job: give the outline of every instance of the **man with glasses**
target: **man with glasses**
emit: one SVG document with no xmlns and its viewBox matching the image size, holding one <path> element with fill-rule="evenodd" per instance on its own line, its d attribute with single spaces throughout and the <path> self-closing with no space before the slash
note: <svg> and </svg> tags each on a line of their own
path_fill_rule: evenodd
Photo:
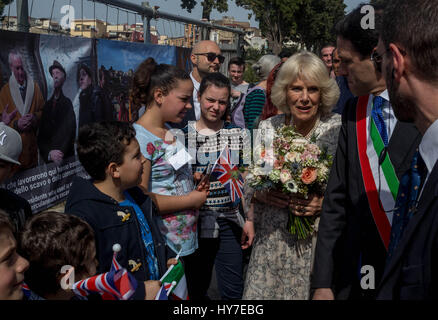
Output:
<svg viewBox="0 0 438 320">
<path fill-rule="evenodd" d="M 410 162 L 419 143 L 420 135 L 413 125 L 397 121 L 389 101 L 385 81 L 380 70 L 379 57 L 375 52 L 378 41 L 378 32 L 374 29 L 362 29 L 361 22 L 363 16 L 360 5 L 337 24 L 337 47 L 340 60 L 339 75 L 346 77 L 351 92 L 358 97 L 349 100 L 343 112 L 343 121 L 339 137 L 338 147 L 334 161 L 324 199 L 319 227 L 312 281 L 313 299 L 374 299 L 377 285 L 383 273 L 390 237 L 391 226 L 399 182 L 404 172 L 409 169 Z M 375 6 L 376 22 L 380 17 L 380 9 Z"/>
<path fill-rule="evenodd" d="M 201 112 L 200 109 L 200 104 L 198 100 L 198 92 L 200 84 L 204 76 L 210 73 L 219 72 L 220 67 L 226 58 L 221 54 L 221 50 L 217 44 L 213 41 L 208 40 L 204 40 L 195 44 L 190 57 L 193 68 L 190 76 L 194 85 L 193 98 L 193 108 L 188 110 L 184 119 L 178 124 L 172 124 L 172 127 L 177 128 L 184 128 L 188 123 L 188 121 L 196 121 L 200 119 Z"/>
<path fill-rule="evenodd" d="M 414 123 L 422 136 L 418 151 L 412 160 L 410 170 L 402 180 L 397 200 L 398 208 L 392 225 L 390 243 L 385 271 L 378 289 L 377 299 L 412 300 L 436 299 L 438 295 L 437 269 L 438 255 L 438 222 L 437 218 L 438 206 L 438 124 L 438 33 L 438 0 L 391 0 L 385 9 L 380 37 L 376 52 L 376 61 L 380 62 L 396 117 L 401 121 Z M 408 187 L 404 191 L 404 179 Z"/>
</svg>

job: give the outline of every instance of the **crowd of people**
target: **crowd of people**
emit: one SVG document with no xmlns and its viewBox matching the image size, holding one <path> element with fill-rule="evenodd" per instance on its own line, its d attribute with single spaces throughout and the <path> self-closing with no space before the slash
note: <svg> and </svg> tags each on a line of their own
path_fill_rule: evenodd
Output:
<svg viewBox="0 0 438 320">
<path fill-rule="evenodd" d="M 336 44 L 323 45 L 319 56 L 308 51 L 263 56 L 252 66 L 261 81 L 247 84 L 243 79 L 246 61 L 236 56 L 228 64 L 229 79 L 218 71 L 225 58 L 214 41 L 200 41 L 194 47 L 190 57 L 193 67 L 191 72 L 147 58 L 135 71 L 129 95 L 132 106 L 146 110 L 134 123 L 115 121 L 81 121 L 88 115 L 71 113 L 68 127 L 79 128 L 78 133 L 51 136 L 47 127 L 47 137 L 63 143 L 75 139 L 77 157 L 92 180 L 76 177 L 70 190 L 64 213 L 48 211 L 32 215 L 28 202 L 9 191 L 1 189 L 0 232 L 0 299 L 23 299 L 23 282 L 31 293 L 24 299 L 85 299 L 60 286 L 63 265 L 74 266 L 76 281 L 110 271 L 114 244 L 120 244 L 117 260 L 138 282 L 132 299 L 153 300 L 160 289 L 160 279 L 170 266 L 182 261 L 190 300 L 207 301 L 214 269 L 221 300 L 369 300 L 432 299 L 438 296 L 435 271 L 438 248 L 438 225 L 435 213 L 438 203 L 438 131 L 438 4 L 438 0 L 390 0 L 383 7 L 375 6 L 376 29 L 363 28 L 361 5 L 336 24 Z M 307 196 L 275 189 L 260 190 L 247 182 L 248 162 L 260 138 L 285 125 L 290 126 L 306 141 L 314 143 L 333 160 L 325 191 Z M 0 126 L 0 182 L 6 180 L 23 160 L 21 154 L 37 114 L 66 121 L 69 113 L 58 110 L 65 70 L 55 61 L 50 70 L 55 86 L 54 94 L 43 109 L 35 109 L 24 96 L 17 110 L 24 106 L 28 112 L 14 111 L 6 107 L 18 99 L 24 76 L 19 69 L 19 57 L 12 54 L 10 64 L 14 74 L 9 86 L 16 91 L 4 109 Z M 219 177 L 210 174 L 211 166 L 226 148 L 237 156 L 243 185 L 241 198 L 231 194 Z M 294 236 L 285 228 L 291 213 L 297 217 L 312 217 L 312 235 L 304 240 Z M 41 147 L 47 160 L 59 161 L 73 150 L 61 151 Z M 85 99 L 88 71 L 84 67 L 77 76 L 82 89 L 79 100 Z M 30 89 L 31 81 L 27 80 L 27 93 L 39 94 L 38 88 Z M 87 299 L 96 299 L 101 296 L 90 295 Z"/>
</svg>

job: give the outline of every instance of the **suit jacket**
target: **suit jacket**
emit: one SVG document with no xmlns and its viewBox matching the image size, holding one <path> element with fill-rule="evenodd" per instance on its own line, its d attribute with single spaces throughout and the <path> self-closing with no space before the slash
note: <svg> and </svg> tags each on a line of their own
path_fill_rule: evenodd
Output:
<svg viewBox="0 0 438 320">
<path fill-rule="evenodd" d="M 41 157 L 45 163 L 49 163 L 48 155 L 51 150 L 58 150 L 62 151 L 64 155 L 64 159 L 74 155 L 74 142 L 76 134 L 76 120 L 71 100 L 64 95 L 62 91 L 57 101 L 53 95 L 44 106 L 39 130 L 37 140 Z"/>
<path fill-rule="evenodd" d="M 438 211 L 438 164 L 436 163 L 425 185 L 417 207 L 417 211 L 412 217 L 408 224 L 391 260 L 386 267 L 380 284 L 377 291 L 377 299 L 413 300 L 438 299 L 438 280 L 436 275 L 436 271 L 438 266 L 438 215 L 436 214 Z"/>
<path fill-rule="evenodd" d="M 383 273 L 386 256 L 386 249 L 381 239 L 370 209 L 362 175 L 357 146 L 356 123 L 357 98 L 349 100 L 343 112 L 338 145 L 323 203 L 316 248 L 314 269 L 312 277 L 312 288 L 333 288 L 336 299 L 369 298 L 375 298 L 375 290 L 360 290 L 360 266 L 371 265 L 375 270 L 376 286 Z M 410 165 L 410 161 L 421 139 L 420 134 L 412 124 L 397 122 L 388 145 L 388 152 L 399 180 Z"/>
</svg>

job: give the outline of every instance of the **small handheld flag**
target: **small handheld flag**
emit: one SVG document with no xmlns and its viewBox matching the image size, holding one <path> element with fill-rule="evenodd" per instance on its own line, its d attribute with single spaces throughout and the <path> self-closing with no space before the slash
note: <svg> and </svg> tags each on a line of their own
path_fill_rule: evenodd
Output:
<svg viewBox="0 0 438 320">
<path fill-rule="evenodd" d="M 230 195 L 232 201 L 234 206 L 238 205 L 243 195 L 243 190 L 244 182 L 242 177 L 239 171 L 238 166 L 232 164 L 230 151 L 227 144 L 226 145 L 213 167 L 211 174 L 215 176 L 222 184 Z"/>
<path fill-rule="evenodd" d="M 170 295 L 173 300 L 189 300 L 186 279 L 182 263 L 178 260 L 179 256 L 179 252 L 176 258 L 179 262 L 175 265 L 170 266 L 170 267 L 160 280 L 162 285 L 154 300 L 168 300 Z"/>
<path fill-rule="evenodd" d="M 73 290 L 77 295 L 85 297 L 91 293 L 94 292 L 101 294 L 103 300 L 128 300 L 133 294 L 137 286 L 137 282 L 133 276 L 117 262 L 117 253 L 121 251 L 121 247 L 118 243 L 113 246 L 114 255 L 113 255 L 111 268 L 109 272 L 98 275 L 76 282 L 73 286 Z"/>
</svg>

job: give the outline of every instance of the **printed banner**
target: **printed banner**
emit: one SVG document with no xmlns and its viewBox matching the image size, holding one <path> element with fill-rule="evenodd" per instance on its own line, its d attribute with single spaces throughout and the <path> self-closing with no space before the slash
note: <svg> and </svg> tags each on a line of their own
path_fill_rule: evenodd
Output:
<svg viewBox="0 0 438 320">
<path fill-rule="evenodd" d="M 159 63 L 177 65 L 189 71 L 190 65 L 190 49 L 98 39 L 44 35 L 7 31 L 0 31 L 0 120 L 19 132 L 22 140 L 22 152 L 18 160 L 22 165 L 14 167 L 8 180 L 0 182 L 0 186 L 8 189 L 30 202 L 34 214 L 66 200 L 74 175 L 88 176 L 80 164 L 75 153 L 75 143 L 79 128 L 86 123 L 104 120 L 137 121 L 140 110 L 131 110 L 129 103 L 129 89 L 133 75 L 138 65 L 148 57 L 152 57 Z"/>
</svg>

